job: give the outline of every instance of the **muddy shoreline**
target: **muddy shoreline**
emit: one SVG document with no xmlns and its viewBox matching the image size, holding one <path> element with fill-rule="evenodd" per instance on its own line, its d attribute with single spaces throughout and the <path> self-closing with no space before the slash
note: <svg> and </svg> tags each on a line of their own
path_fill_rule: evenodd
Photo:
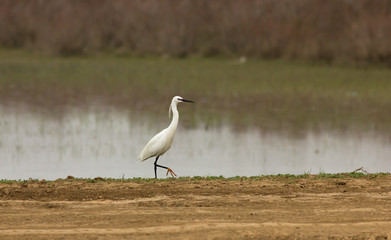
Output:
<svg viewBox="0 0 391 240">
<path fill-rule="evenodd" d="M 391 176 L 374 177 L 310 179 L 276 178 L 257 180 L 228 180 L 152 181 L 128 182 L 98 181 L 93 183 L 83 180 L 46 182 L 42 181 L 0 183 L 0 235 L 5 239 L 152 239 L 160 238 L 167 239 L 256 239 L 263 238 L 296 239 L 365 239 L 369 238 L 384 239 L 391 239 Z"/>
</svg>

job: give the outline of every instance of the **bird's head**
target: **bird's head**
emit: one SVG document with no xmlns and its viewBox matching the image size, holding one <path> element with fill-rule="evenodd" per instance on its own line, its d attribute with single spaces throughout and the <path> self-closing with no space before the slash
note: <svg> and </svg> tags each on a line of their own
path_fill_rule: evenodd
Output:
<svg viewBox="0 0 391 240">
<path fill-rule="evenodd" d="M 175 101 L 175 103 L 186 102 L 195 103 L 193 101 L 185 99 L 179 96 L 175 96 L 172 100 L 173 104 Z"/>
<path fill-rule="evenodd" d="M 179 96 L 175 96 L 172 100 L 172 102 L 169 108 L 169 118 L 171 118 L 171 110 L 173 106 L 174 105 L 175 105 L 174 107 L 176 108 L 177 103 L 184 102 L 194 103 L 193 101 L 185 99 Z"/>
</svg>

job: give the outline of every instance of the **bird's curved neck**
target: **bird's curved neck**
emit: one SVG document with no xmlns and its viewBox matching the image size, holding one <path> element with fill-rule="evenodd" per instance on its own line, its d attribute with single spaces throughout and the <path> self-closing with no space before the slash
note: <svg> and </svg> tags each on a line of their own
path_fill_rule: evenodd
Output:
<svg viewBox="0 0 391 240">
<path fill-rule="evenodd" d="M 172 120 L 168 128 L 172 129 L 176 129 L 177 125 L 178 125 L 179 115 L 177 108 L 177 105 L 176 104 L 172 104 L 171 106 L 172 116 Z"/>
</svg>

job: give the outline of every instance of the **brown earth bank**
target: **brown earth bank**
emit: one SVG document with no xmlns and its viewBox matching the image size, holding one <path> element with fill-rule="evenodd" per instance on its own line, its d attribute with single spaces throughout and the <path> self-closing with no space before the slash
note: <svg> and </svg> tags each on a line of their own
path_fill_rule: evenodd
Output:
<svg viewBox="0 0 391 240">
<path fill-rule="evenodd" d="M 222 179 L 208 180 L 204 179 L 183 181 L 176 180 L 158 181 L 108 181 L 104 179 L 96 179 L 94 183 L 84 180 L 36 181 L 0 183 L 0 239 L 391 239 L 391 175 L 377 177 L 313 178 L 267 178 L 255 180 L 232 180 Z"/>
</svg>

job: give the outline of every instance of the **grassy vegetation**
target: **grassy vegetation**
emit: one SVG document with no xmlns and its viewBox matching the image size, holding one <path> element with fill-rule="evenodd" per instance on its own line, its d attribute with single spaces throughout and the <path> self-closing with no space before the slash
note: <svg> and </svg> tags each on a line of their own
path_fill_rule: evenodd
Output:
<svg viewBox="0 0 391 240">
<path fill-rule="evenodd" d="M 253 176 L 248 177 L 244 176 L 225 177 L 221 176 L 199 176 L 189 177 L 167 178 L 160 179 L 150 178 L 129 178 L 125 179 L 103 178 L 99 177 L 95 178 L 75 178 L 57 179 L 52 181 L 46 180 L 33 179 L 23 180 L 8 180 L 4 179 L 0 180 L 0 183 L 10 184 L 15 183 L 47 183 L 64 182 L 62 181 L 71 182 L 100 183 L 105 182 L 111 183 L 120 182 L 148 183 L 149 182 L 180 182 L 184 181 L 188 182 L 209 181 L 217 180 L 226 181 L 250 181 L 273 180 L 290 180 L 309 179 L 313 180 L 332 179 L 336 178 L 339 179 L 358 178 L 367 179 L 376 179 L 388 176 L 391 176 L 391 173 L 368 173 L 368 174 L 360 172 L 351 172 L 349 173 L 330 173 L 308 174 L 307 173 L 298 175 L 290 174 L 267 175 Z"/>
<path fill-rule="evenodd" d="M 347 0 L 333 1 L 311 0 L 292 1 L 288 0 L 273 1 L 255 0 L 232 0 L 216 1 L 204 0 L 190 1 L 180 0 L 116 1 L 102 0 L 96 1 L 62 0 L 44 2 L 37 0 L 20 1 L 2 0 L 0 4 L 0 46 L 27 49 L 59 56 L 80 55 L 105 51 L 112 51 L 126 53 L 164 55 L 183 57 L 195 54 L 206 56 L 218 55 L 269 58 L 304 59 L 313 61 L 344 62 L 352 65 L 366 63 L 377 63 L 391 66 L 391 35 L 389 30 L 391 26 L 391 6 L 388 0 L 359 0 L 351 1 Z"/>
<path fill-rule="evenodd" d="M 275 60 L 249 60 L 242 64 L 235 58 L 210 58 L 192 57 L 181 59 L 150 57 L 132 57 L 100 54 L 95 56 L 62 58 L 39 56 L 22 51 L 0 50 L 0 99 L 3 105 L 12 104 L 25 104 L 34 109 L 45 109 L 51 112 L 61 111 L 70 106 L 85 107 L 96 105 L 103 107 L 112 107 L 145 115 L 166 116 L 171 96 L 178 95 L 197 101 L 191 108 L 181 108 L 182 117 L 187 119 L 182 123 L 190 127 L 202 122 L 206 127 L 218 126 L 223 122 L 229 122 L 238 129 L 256 125 L 264 131 L 285 131 L 297 133 L 313 130 L 342 130 L 391 132 L 391 69 L 376 67 L 357 68 Z"/>
</svg>

